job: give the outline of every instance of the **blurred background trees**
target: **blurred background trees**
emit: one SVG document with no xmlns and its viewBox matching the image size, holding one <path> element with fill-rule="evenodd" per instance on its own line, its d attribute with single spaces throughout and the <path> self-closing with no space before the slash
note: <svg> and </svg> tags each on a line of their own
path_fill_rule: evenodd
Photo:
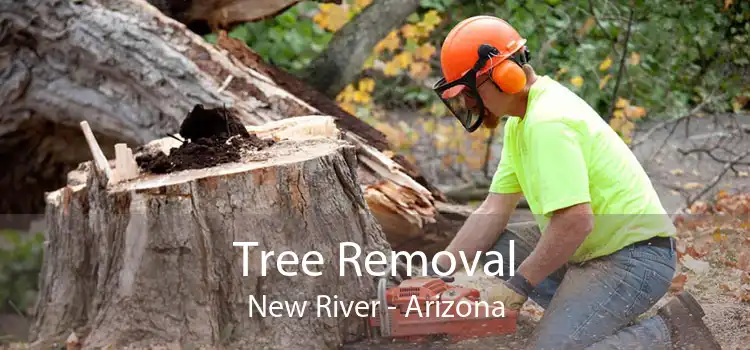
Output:
<svg viewBox="0 0 750 350">
<path fill-rule="evenodd" d="M 489 130 L 481 130 L 466 139 L 443 106 L 429 88 L 439 77 L 439 52 L 442 39 L 453 26 L 466 17 L 483 14 L 494 15 L 505 19 L 527 38 L 536 72 L 551 76 L 569 87 L 593 106 L 628 143 L 637 122 L 678 118 L 698 109 L 709 112 L 737 112 L 748 107 L 749 97 L 750 3 L 741 1 L 675 1 L 513 0 L 479 1 L 442 0 L 403 1 L 385 6 L 386 0 L 345 0 L 340 3 L 300 2 L 275 17 L 234 27 L 229 36 L 243 40 L 267 61 L 304 79 L 336 100 L 342 108 L 366 120 L 388 135 L 394 146 L 409 152 L 437 152 L 429 157 L 439 157 L 443 164 L 467 167 L 463 172 L 489 171 L 492 158 L 486 151 L 488 141 L 496 143 L 498 138 Z M 350 59 L 328 62 L 341 65 L 362 61 L 360 69 L 345 71 L 320 83 L 325 65 L 314 61 L 321 57 L 341 58 L 346 46 L 331 47 L 341 33 L 348 38 Z M 374 42 L 368 56 L 359 58 L 351 42 Z M 379 24 L 367 23 L 362 14 L 371 9 L 380 11 Z M 412 8 L 416 11 L 393 10 L 393 6 Z M 347 27 L 371 29 L 353 31 Z M 212 41 L 215 33 L 205 37 Z M 425 136 L 433 139 L 424 143 Z"/>
</svg>

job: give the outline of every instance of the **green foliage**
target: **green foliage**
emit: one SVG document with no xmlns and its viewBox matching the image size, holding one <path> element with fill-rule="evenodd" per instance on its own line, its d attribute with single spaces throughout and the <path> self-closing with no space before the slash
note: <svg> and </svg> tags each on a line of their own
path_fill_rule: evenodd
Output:
<svg viewBox="0 0 750 350">
<path fill-rule="evenodd" d="M 429 87 L 439 74 L 439 51 L 444 37 L 455 24 L 470 16 L 484 14 L 495 15 L 508 21 L 527 39 L 537 73 L 551 76 L 569 87 L 593 106 L 602 116 L 629 119 L 623 125 L 640 118 L 672 118 L 683 114 L 698 104 L 719 111 L 737 110 L 750 93 L 746 76 L 750 62 L 750 1 L 700 1 L 678 2 L 665 0 L 604 2 L 585 0 L 508 0 L 484 1 L 421 0 L 421 9 L 409 17 L 401 28 L 397 28 L 376 47 L 371 58 L 363 67 L 363 76 L 375 79 L 375 87 L 370 96 L 358 95 L 361 105 L 377 105 L 400 108 L 421 108 L 438 117 L 444 115 L 446 109 L 433 106 L 440 103 Z M 237 27 L 230 35 L 243 40 L 269 62 L 295 73 L 300 72 L 316 56 L 322 52 L 335 31 L 370 4 L 372 0 L 348 0 L 342 5 L 303 2 L 274 18 Z M 352 104 L 352 99 L 340 98 L 338 103 L 361 116 L 371 109 Z M 418 51 L 428 49 L 432 52 L 421 56 Z"/>
<path fill-rule="evenodd" d="M 43 253 L 43 243 L 44 237 L 42 233 L 33 234 L 4 230 L 0 232 L 0 312 L 24 312 L 35 303 L 36 293 L 38 285 L 38 276 L 41 268 Z"/>
<path fill-rule="evenodd" d="M 277 16 L 261 21 L 244 24 L 236 27 L 230 32 L 228 36 L 245 41 L 247 45 L 264 58 L 268 62 L 293 73 L 297 73 L 309 64 L 311 60 L 321 53 L 325 48 L 333 34 L 326 31 L 314 23 L 309 13 L 317 8 L 316 3 L 302 2 Z M 206 39 L 215 43 L 215 34 L 211 34 Z"/>
</svg>

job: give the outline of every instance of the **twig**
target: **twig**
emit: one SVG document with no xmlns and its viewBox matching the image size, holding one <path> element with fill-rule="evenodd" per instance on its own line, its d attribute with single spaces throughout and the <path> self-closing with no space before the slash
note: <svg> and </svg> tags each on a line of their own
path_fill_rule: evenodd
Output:
<svg viewBox="0 0 750 350">
<path fill-rule="evenodd" d="M 8 300 L 9 305 L 14 309 L 19 316 L 25 316 L 17 307 L 13 302 L 12 300 Z"/>
<path fill-rule="evenodd" d="M 726 164 L 727 163 L 732 163 L 733 166 L 741 165 L 746 166 L 750 166 L 750 162 L 742 162 L 738 161 L 734 162 L 733 161 L 719 158 L 713 154 L 713 151 L 722 147 L 717 146 L 711 149 L 701 148 L 696 148 L 688 150 L 684 150 L 678 149 L 677 151 L 682 155 L 688 155 L 694 153 L 705 153 L 708 157 L 717 162 Z M 729 153 L 733 153 L 732 151 L 726 150 Z"/>
<path fill-rule="evenodd" d="M 664 121 L 659 123 L 651 128 L 641 137 L 636 141 L 631 143 L 630 148 L 633 149 L 649 139 L 651 135 L 657 130 L 666 126 L 672 123 L 680 123 L 684 119 L 689 118 L 695 115 L 705 105 L 706 101 L 703 102 L 692 109 L 689 113 L 678 118 Z"/>
<path fill-rule="evenodd" d="M 609 119 L 613 114 L 617 98 L 617 94 L 625 66 L 628 49 L 628 44 L 630 37 L 635 9 L 634 5 L 631 0 L 630 15 L 627 28 L 623 51 L 621 57 L 620 64 L 618 72 L 616 79 L 609 110 L 608 117 Z"/>
<path fill-rule="evenodd" d="M 87 121 L 82 121 L 80 125 L 94 160 L 94 164 L 98 169 L 104 173 L 107 183 L 112 177 L 112 171 L 105 156 L 102 151 Z"/>
<path fill-rule="evenodd" d="M 234 77 L 233 75 L 229 75 L 224 81 L 220 87 L 219 88 L 217 92 L 221 93 L 222 92 L 226 89 L 233 79 Z"/>
<path fill-rule="evenodd" d="M 649 163 L 658 155 L 667 143 L 669 139 L 673 136 L 677 128 L 681 121 L 686 119 L 681 118 L 677 120 L 677 121 L 673 126 L 669 133 L 664 139 L 662 143 L 650 157 L 644 163 L 648 164 Z"/>
<path fill-rule="evenodd" d="M 725 163 L 723 168 L 721 172 L 715 176 L 703 190 L 693 197 L 688 200 L 685 207 L 683 207 L 683 210 L 689 208 L 698 200 L 715 187 L 728 170 L 737 164 L 741 160 L 749 155 L 750 155 L 750 150 L 748 150 L 730 160 L 730 161 Z"/>
<path fill-rule="evenodd" d="M 166 135 L 182 143 L 186 143 L 184 142 L 186 141 L 172 134 L 168 134 Z"/>
</svg>

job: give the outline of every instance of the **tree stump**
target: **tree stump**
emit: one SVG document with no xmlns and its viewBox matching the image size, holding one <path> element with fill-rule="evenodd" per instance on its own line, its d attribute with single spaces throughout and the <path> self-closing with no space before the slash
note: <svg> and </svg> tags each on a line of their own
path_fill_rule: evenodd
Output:
<svg viewBox="0 0 750 350">
<path fill-rule="evenodd" d="M 74 330 L 84 349 L 112 346 L 116 347 L 173 344 L 185 348 L 302 349 L 328 349 L 362 338 L 366 321 L 354 313 L 317 316 L 317 298 L 320 294 L 345 303 L 371 300 L 375 295 L 375 279 L 364 269 L 365 255 L 376 250 L 390 256 L 390 247 L 367 205 L 356 177 L 357 161 L 354 148 L 344 141 L 323 137 L 304 137 L 297 140 L 278 140 L 262 150 L 243 152 L 239 160 L 206 167 L 161 174 L 148 173 L 119 183 L 111 183 L 90 161 L 78 169 L 86 183 L 72 183 L 46 196 L 47 229 L 39 299 L 31 335 L 35 345 L 43 346 L 64 340 Z M 265 295 L 267 302 L 308 301 L 302 317 L 249 315 L 252 296 L 261 305 Z M 340 249 L 341 242 L 350 242 L 362 248 L 358 260 L 361 277 L 351 264 L 339 265 L 340 255 L 355 256 L 354 248 Z M 167 150 L 181 142 L 166 137 L 143 148 Z M 295 253 L 300 262 L 281 266 L 285 272 L 297 272 L 296 276 L 283 275 L 276 263 L 294 260 L 286 251 Z M 236 242 L 258 242 L 247 250 L 247 266 L 243 265 L 243 247 L 232 245 Z M 274 251 L 267 259 L 264 274 L 261 253 Z M 322 255 L 322 262 L 308 255 L 315 250 Z M 304 257 L 317 264 L 301 265 Z M 286 307 L 273 313 L 287 313 Z M 338 276 L 343 267 L 345 276 Z"/>
</svg>

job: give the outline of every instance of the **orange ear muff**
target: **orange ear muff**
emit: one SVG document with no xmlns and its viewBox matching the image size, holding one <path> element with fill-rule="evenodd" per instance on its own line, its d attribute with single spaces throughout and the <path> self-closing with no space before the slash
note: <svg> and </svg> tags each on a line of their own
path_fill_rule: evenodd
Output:
<svg viewBox="0 0 750 350">
<path fill-rule="evenodd" d="M 513 61 L 505 60 L 493 69 L 491 73 L 491 78 L 496 85 L 506 93 L 513 94 L 520 92 L 526 86 L 526 78 L 525 73 L 521 67 Z"/>
</svg>

